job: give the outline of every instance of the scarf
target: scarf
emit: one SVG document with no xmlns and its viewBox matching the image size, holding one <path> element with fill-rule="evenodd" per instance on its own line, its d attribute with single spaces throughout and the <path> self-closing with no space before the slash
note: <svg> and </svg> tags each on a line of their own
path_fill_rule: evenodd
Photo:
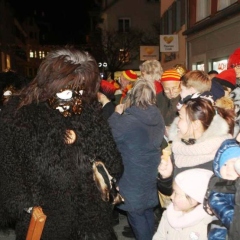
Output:
<svg viewBox="0 0 240 240">
<path fill-rule="evenodd" d="M 206 213 L 204 209 L 203 208 L 203 204 L 201 204 L 195 207 L 192 211 L 184 213 L 185 212 L 174 210 L 173 203 L 170 203 L 170 204 L 167 208 L 166 212 L 168 221 L 171 226 L 172 227 L 177 230 L 180 229 L 188 227 L 191 227 L 197 224 L 203 220 L 204 218 L 209 217 L 209 222 L 210 222 L 212 217 Z"/>
</svg>

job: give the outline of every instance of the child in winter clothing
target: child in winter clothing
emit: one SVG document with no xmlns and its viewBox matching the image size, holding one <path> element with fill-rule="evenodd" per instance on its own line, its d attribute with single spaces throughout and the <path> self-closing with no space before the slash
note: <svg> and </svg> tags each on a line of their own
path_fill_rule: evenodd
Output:
<svg viewBox="0 0 240 240">
<path fill-rule="evenodd" d="M 239 185 L 239 175 L 236 170 L 236 164 L 239 164 L 239 161 L 237 161 L 240 157 L 240 147 L 238 142 L 234 139 L 229 139 L 224 141 L 219 149 L 216 154 L 215 158 L 213 162 L 213 166 L 215 175 L 211 178 L 206 196 L 207 201 L 204 204 L 207 211 L 209 212 L 209 206 L 211 210 L 221 222 L 218 226 L 223 225 L 220 227 L 216 227 L 217 225 L 209 231 L 209 240 L 221 240 L 226 239 L 227 233 L 230 228 L 230 239 L 239 239 L 240 237 L 239 230 L 240 226 L 238 214 L 234 213 L 235 202 L 239 204 L 239 199 L 235 198 L 235 195 L 237 184 Z M 231 231 L 231 225 L 236 230 Z M 233 221 L 234 216 L 236 216 L 236 220 Z"/>
<path fill-rule="evenodd" d="M 153 240 L 158 240 L 162 239 L 169 240 L 175 239 L 174 240 L 190 239 L 195 240 L 207 240 L 207 228 L 208 224 L 212 221 L 213 217 L 206 213 L 203 208 L 203 201 L 205 193 L 206 192 L 209 180 L 213 173 L 209 170 L 198 168 L 190 169 L 182 172 L 177 175 L 173 183 L 173 192 L 171 196 L 172 203 L 171 203 L 164 212 L 156 233 L 154 235 Z"/>
<path fill-rule="evenodd" d="M 198 93 L 209 92 L 211 88 L 212 83 L 208 75 L 203 71 L 197 70 L 193 70 L 195 71 L 190 71 L 181 77 L 181 90 L 180 94 L 182 99 L 186 98 L 186 97 L 195 93 Z"/>
</svg>

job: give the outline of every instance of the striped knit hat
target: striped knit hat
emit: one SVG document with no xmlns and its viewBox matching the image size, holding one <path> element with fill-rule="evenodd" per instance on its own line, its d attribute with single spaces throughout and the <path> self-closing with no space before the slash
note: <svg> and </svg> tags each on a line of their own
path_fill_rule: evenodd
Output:
<svg viewBox="0 0 240 240">
<path fill-rule="evenodd" d="M 137 80 L 137 76 L 138 77 L 136 73 L 134 71 L 130 70 L 124 70 L 126 71 L 122 71 L 122 75 L 125 76 L 123 77 L 130 81 L 134 81 Z"/>
<path fill-rule="evenodd" d="M 168 81 L 180 81 L 181 76 L 179 72 L 175 69 L 168 69 L 170 70 L 165 70 L 167 71 L 163 72 L 161 79 L 161 82 Z"/>
</svg>

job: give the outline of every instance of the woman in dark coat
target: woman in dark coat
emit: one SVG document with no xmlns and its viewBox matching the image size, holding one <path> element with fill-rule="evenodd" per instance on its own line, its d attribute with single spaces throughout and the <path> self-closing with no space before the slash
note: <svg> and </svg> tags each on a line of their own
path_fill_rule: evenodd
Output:
<svg viewBox="0 0 240 240">
<path fill-rule="evenodd" d="M 19 95 L 13 97 L 4 105 L 0 114 L 0 207 L 0 229 L 14 225 L 16 234 L 16 240 L 25 240 L 29 223 L 30 215 L 23 210 L 35 206 L 41 206 L 47 217 L 41 240 L 82 240 L 93 239 L 110 240 L 117 239 L 111 223 L 112 209 L 111 203 L 103 201 L 93 178 L 92 161 L 97 160 L 102 160 L 111 175 L 118 179 L 123 171 L 122 161 L 113 138 L 107 121 L 102 118 L 101 109 L 97 99 L 97 93 L 99 89 L 100 77 L 97 64 L 94 58 L 86 52 L 79 51 L 73 48 L 62 48 L 50 52 L 40 66 L 37 75 L 30 84 L 23 89 Z"/>
<path fill-rule="evenodd" d="M 108 120 L 112 130 L 113 135 L 123 159 L 124 168 L 124 172 L 119 181 L 119 190 L 124 199 L 124 203 L 117 206 L 121 209 L 127 212 L 128 219 L 137 240 L 151 240 L 154 233 L 154 207 L 158 205 L 157 184 L 157 169 L 160 159 L 160 146 L 162 142 L 165 128 L 164 120 L 156 106 L 156 95 L 155 88 L 152 82 L 142 79 L 136 81 L 125 104 L 127 107 L 123 114 L 123 104 L 117 106 L 115 111 Z"/>
</svg>

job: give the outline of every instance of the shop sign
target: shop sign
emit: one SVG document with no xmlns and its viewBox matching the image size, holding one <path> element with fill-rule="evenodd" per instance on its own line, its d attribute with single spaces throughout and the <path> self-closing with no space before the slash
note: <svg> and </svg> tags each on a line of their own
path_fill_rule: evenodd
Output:
<svg viewBox="0 0 240 240">
<path fill-rule="evenodd" d="M 178 52 L 179 50 L 178 35 L 176 34 L 174 35 L 160 35 L 160 52 Z"/>
</svg>

